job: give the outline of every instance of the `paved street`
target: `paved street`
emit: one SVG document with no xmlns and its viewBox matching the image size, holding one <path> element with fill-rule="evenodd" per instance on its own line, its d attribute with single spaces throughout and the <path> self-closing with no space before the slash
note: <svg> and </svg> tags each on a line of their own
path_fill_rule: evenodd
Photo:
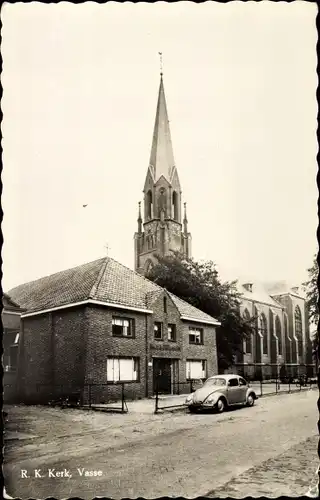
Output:
<svg viewBox="0 0 320 500">
<path fill-rule="evenodd" d="M 210 414 L 194 415 L 184 412 L 155 415 L 135 412 L 119 415 L 77 410 L 34 407 L 8 407 L 9 419 L 7 426 L 4 470 L 7 494 L 21 498 L 53 496 L 57 498 L 76 496 L 89 499 L 97 495 L 118 498 L 129 497 L 194 496 L 278 496 L 288 494 L 289 490 L 295 497 L 304 494 L 314 480 L 315 470 L 318 464 L 317 451 L 317 390 L 291 394 L 283 394 L 258 400 L 256 407 L 233 410 L 220 415 Z M 68 469 L 72 477 L 48 477 L 48 468 L 59 470 Z M 101 471 L 101 475 L 96 477 L 81 477 L 76 468 Z M 32 478 L 34 469 L 41 469 L 40 474 L 44 477 Z M 27 470 L 30 477 L 21 479 L 21 469 Z"/>
</svg>

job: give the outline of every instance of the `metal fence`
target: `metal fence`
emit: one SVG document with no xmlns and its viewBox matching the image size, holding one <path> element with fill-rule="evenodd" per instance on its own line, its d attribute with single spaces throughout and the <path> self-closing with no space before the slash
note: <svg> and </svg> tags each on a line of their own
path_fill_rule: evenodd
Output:
<svg viewBox="0 0 320 500">
<path fill-rule="evenodd" d="M 125 383 L 120 382 L 114 383 L 110 382 L 101 384 L 91 383 L 85 384 L 81 386 L 58 384 L 37 384 L 36 389 L 36 394 L 31 397 L 31 403 L 33 399 L 36 403 L 48 404 L 51 406 L 70 407 L 77 408 L 100 409 L 104 411 L 112 411 L 124 413 L 128 412 L 125 395 Z"/>
<path fill-rule="evenodd" d="M 188 380 L 184 382 L 176 382 L 172 384 L 172 394 L 163 394 L 159 389 L 158 378 L 155 381 L 155 409 L 154 413 L 158 413 L 159 411 L 176 409 L 180 407 L 186 407 L 185 403 L 186 395 L 190 393 L 195 391 L 200 382 L 199 380 Z"/>
<path fill-rule="evenodd" d="M 281 380 L 292 379 L 299 379 L 306 376 L 310 378 L 316 377 L 316 364 L 298 363 L 281 363 L 283 364 L 275 363 L 235 363 L 227 372 L 233 373 L 235 372 L 242 376 L 247 380 L 253 380 L 257 381 L 264 380 L 272 380 L 276 378 Z"/>
<path fill-rule="evenodd" d="M 313 377 L 308 377 L 305 375 L 299 377 L 275 378 L 261 379 L 257 381 L 249 381 L 249 386 L 253 388 L 259 398 L 279 394 L 300 392 L 300 391 L 317 387 L 317 379 Z M 154 413 L 158 413 L 159 411 L 170 410 L 186 407 L 185 401 L 187 393 L 193 392 L 202 385 L 203 380 L 189 380 L 191 381 L 177 383 L 181 388 L 183 390 L 176 391 L 171 394 L 164 394 L 158 391 L 157 384 L 157 380 L 155 387 L 155 408 Z M 186 386 L 188 386 L 189 391 L 185 391 Z"/>
<path fill-rule="evenodd" d="M 258 397 L 261 397 L 283 393 L 288 393 L 299 392 L 303 390 L 317 387 L 317 380 L 313 378 L 308 379 L 307 377 L 293 378 L 289 378 L 285 379 L 269 379 L 265 380 L 253 381 L 249 382 L 250 387 L 254 389 Z"/>
<path fill-rule="evenodd" d="M 128 409 L 126 402 L 125 395 L 125 383 L 120 382 L 116 384 L 112 383 L 96 384 L 86 384 L 85 388 L 88 392 L 87 398 L 88 402 L 88 407 L 95 409 L 101 409 L 105 411 L 127 413 Z"/>
</svg>

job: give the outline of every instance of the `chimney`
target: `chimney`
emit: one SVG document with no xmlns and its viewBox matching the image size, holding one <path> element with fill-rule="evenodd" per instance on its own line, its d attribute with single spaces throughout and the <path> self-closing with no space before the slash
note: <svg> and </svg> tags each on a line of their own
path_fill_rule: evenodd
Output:
<svg viewBox="0 0 320 500">
<path fill-rule="evenodd" d="M 299 294 L 299 287 L 297 286 L 293 287 L 291 289 L 295 294 Z"/>
<path fill-rule="evenodd" d="M 250 282 L 248 283 L 243 284 L 243 286 L 247 291 L 252 292 L 253 285 L 254 284 Z"/>
</svg>

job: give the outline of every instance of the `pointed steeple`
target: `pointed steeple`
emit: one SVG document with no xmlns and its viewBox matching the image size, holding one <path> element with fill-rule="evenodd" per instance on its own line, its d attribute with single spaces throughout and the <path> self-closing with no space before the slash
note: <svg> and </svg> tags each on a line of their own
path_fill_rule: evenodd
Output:
<svg viewBox="0 0 320 500">
<path fill-rule="evenodd" d="M 153 137 L 150 159 L 150 165 L 154 176 L 155 182 L 163 175 L 168 181 L 170 181 L 174 164 L 175 166 L 174 160 L 171 137 L 168 116 L 165 95 L 163 81 L 163 75 L 161 70 L 160 77 L 160 83 L 159 90 Z"/>
<path fill-rule="evenodd" d="M 163 81 L 162 56 L 160 62 L 160 82 L 149 167 L 148 167 L 143 190 L 144 197 L 143 204 L 143 222 L 141 217 L 140 202 L 138 216 L 138 231 L 134 234 L 135 254 L 135 268 L 138 272 L 143 274 L 147 273 L 151 264 L 157 263 L 157 255 L 169 255 L 176 250 L 187 258 L 191 258 L 191 235 L 188 231 L 188 224 L 185 203 L 184 219 L 182 220 L 182 213 L 181 198 L 182 192 L 178 173 L 175 165 Z"/>
</svg>

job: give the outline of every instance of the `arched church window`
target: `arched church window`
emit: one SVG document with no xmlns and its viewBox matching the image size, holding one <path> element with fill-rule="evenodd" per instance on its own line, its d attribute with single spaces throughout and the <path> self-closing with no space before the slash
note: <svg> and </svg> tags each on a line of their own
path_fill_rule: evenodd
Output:
<svg viewBox="0 0 320 500">
<path fill-rule="evenodd" d="M 275 332 L 278 339 L 278 354 L 281 355 L 283 350 L 282 347 L 282 331 L 281 324 L 279 316 L 276 316 L 275 323 Z"/>
<path fill-rule="evenodd" d="M 284 314 L 284 334 L 286 338 L 290 338 L 289 332 L 288 329 L 288 322 L 286 314 Z"/>
<path fill-rule="evenodd" d="M 263 354 L 268 354 L 268 332 L 266 316 L 265 316 L 263 312 L 260 317 L 260 332 L 263 338 Z"/>
<path fill-rule="evenodd" d="M 174 220 L 178 220 L 178 196 L 176 191 L 174 191 L 172 195 L 172 199 L 173 215 Z"/>
<path fill-rule="evenodd" d="M 249 336 L 249 337 L 245 339 L 244 344 L 244 349 L 245 353 L 250 354 L 252 353 L 252 335 Z M 245 321 L 250 321 L 250 315 L 248 310 L 246 308 L 243 315 Z"/>
<path fill-rule="evenodd" d="M 153 210 L 153 206 L 152 193 L 150 189 L 147 193 L 146 198 L 146 214 L 147 218 L 151 219 L 152 218 Z"/>
<path fill-rule="evenodd" d="M 298 352 L 299 356 L 302 356 L 303 351 L 303 347 L 302 328 L 302 317 L 300 307 L 297 305 L 295 309 L 295 335 L 298 341 Z"/>
</svg>

